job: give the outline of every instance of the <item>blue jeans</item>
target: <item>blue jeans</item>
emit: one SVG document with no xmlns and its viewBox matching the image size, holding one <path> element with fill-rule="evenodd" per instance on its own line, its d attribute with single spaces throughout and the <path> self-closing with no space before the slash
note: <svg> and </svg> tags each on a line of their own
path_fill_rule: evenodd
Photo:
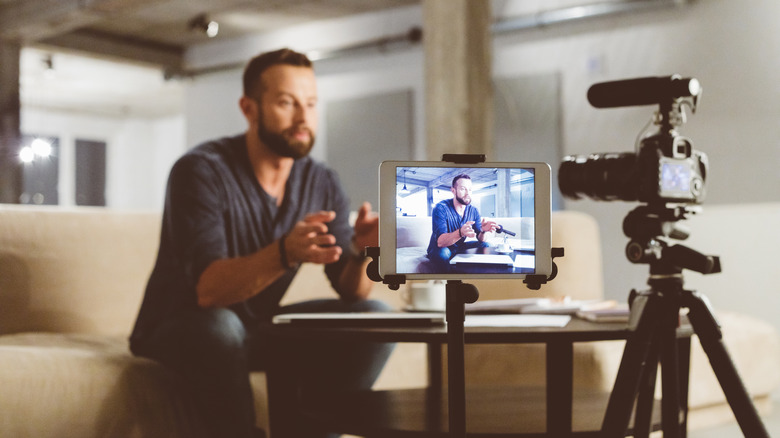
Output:
<svg viewBox="0 0 780 438">
<path fill-rule="evenodd" d="M 249 378 L 250 371 L 265 370 L 270 344 L 260 333 L 249 331 L 233 311 L 223 308 L 186 311 L 169 319 L 140 345 L 134 348 L 135 354 L 156 360 L 183 378 L 197 406 L 209 438 L 248 438 L 256 436 L 253 394 Z M 276 351 L 283 356 L 278 363 L 290 364 L 280 369 L 290 369 L 288 378 L 297 382 L 301 395 L 310 392 L 369 389 L 380 373 L 393 348 L 393 344 L 380 343 L 350 344 L 320 342 L 315 343 L 289 342 Z M 299 303 L 281 308 L 281 313 L 319 312 L 389 311 L 390 307 L 380 301 L 368 300 L 349 303 L 336 299 L 325 299 Z M 304 430 L 300 436 L 313 437 L 330 435 Z"/>
<path fill-rule="evenodd" d="M 436 265 L 437 269 L 446 272 L 450 266 L 450 260 L 456 255 L 469 249 L 478 248 L 484 248 L 489 246 L 488 243 L 476 240 L 477 241 L 459 242 L 448 247 L 438 248 L 432 249 L 427 255 L 430 260 Z"/>
</svg>

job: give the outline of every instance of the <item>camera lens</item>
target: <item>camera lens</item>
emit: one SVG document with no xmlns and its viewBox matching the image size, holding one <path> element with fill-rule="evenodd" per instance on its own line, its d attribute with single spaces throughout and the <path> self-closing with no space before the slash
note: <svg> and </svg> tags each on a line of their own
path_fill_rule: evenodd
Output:
<svg viewBox="0 0 780 438">
<path fill-rule="evenodd" d="M 580 199 L 584 197 L 605 201 L 616 200 L 633 201 L 638 199 L 636 167 L 637 157 L 635 153 L 604 153 L 585 156 L 568 156 L 564 158 L 560 166 L 558 176 L 559 188 L 564 196 L 573 199 Z"/>
</svg>

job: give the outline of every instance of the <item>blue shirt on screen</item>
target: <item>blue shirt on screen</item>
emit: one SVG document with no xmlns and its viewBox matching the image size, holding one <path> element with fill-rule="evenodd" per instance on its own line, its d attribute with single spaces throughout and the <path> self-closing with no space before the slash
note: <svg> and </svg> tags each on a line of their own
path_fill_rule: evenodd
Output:
<svg viewBox="0 0 780 438">
<path fill-rule="evenodd" d="M 460 216 L 455 209 L 453 199 L 447 199 L 439 202 L 434 208 L 432 212 L 432 233 L 430 242 L 427 251 L 429 258 L 439 250 L 437 242 L 441 235 L 455 231 L 471 220 L 474 222 L 472 226 L 474 230 L 478 235 L 481 231 L 481 217 L 477 208 L 471 205 L 466 205 L 463 216 Z M 465 247 L 461 249 L 465 240 L 464 236 L 454 244 L 448 247 L 454 256 L 460 250 L 465 249 Z"/>
</svg>

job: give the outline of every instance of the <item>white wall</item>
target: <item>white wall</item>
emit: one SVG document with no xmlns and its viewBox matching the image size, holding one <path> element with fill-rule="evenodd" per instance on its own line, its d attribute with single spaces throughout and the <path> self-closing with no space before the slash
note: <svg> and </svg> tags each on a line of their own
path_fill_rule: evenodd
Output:
<svg viewBox="0 0 780 438">
<path fill-rule="evenodd" d="M 238 69 L 226 71 L 197 77 L 186 81 L 185 95 L 186 143 L 188 148 L 211 139 L 227 135 L 231 135 L 245 131 L 246 123 L 240 110 L 238 102 L 242 92 L 242 72 Z"/>
<path fill-rule="evenodd" d="M 106 142 L 106 202 L 108 207 L 120 209 L 148 209 L 157 210 L 162 209 L 167 173 L 174 160 L 185 151 L 185 121 L 183 115 L 151 118 L 104 116 L 23 107 L 21 117 L 21 129 L 23 133 L 53 136 L 60 138 L 59 175 L 59 193 L 60 205 L 75 206 L 75 140 L 80 139 Z"/>
</svg>

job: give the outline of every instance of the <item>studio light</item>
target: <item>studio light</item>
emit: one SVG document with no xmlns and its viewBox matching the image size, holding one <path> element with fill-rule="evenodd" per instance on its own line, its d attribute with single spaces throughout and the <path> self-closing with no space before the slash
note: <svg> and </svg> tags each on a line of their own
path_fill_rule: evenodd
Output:
<svg viewBox="0 0 780 438">
<path fill-rule="evenodd" d="M 211 21 L 205 13 L 199 15 L 195 17 L 189 22 L 188 27 L 190 31 L 194 31 L 204 33 L 210 38 L 213 38 L 217 36 L 219 31 L 219 22 L 212 20 Z"/>
<path fill-rule="evenodd" d="M 206 35 L 210 38 L 216 37 L 218 35 L 219 29 L 219 23 L 213 20 L 208 22 L 206 26 Z"/>
</svg>

